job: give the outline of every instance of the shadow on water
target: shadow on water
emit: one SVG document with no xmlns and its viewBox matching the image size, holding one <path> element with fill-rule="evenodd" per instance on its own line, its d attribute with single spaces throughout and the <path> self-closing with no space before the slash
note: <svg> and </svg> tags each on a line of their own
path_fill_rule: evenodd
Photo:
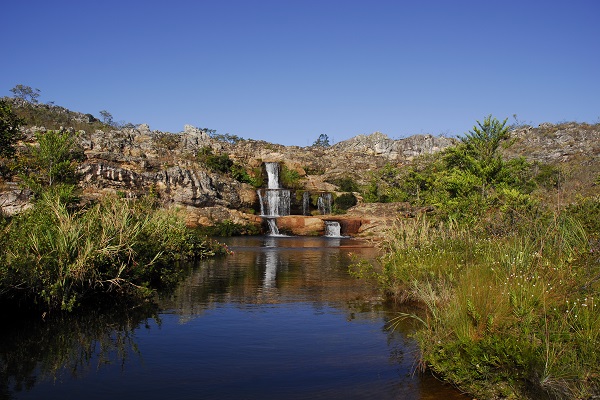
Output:
<svg viewBox="0 0 600 400">
<path fill-rule="evenodd" d="M 89 310 L 76 314 L 56 314 L 45 319 L 13 317 L 5 320 L 4 326 L 0 333 L 0 399 L 19 398 L 22 394 L 33 391 L 34 387 L 41 382 L 60 382 L 67 379 L 83 379 L 98 368 L 109 365 L 124 368 L 128 361 L 139 356 L 135 339 L 135 331 L 144 326 L 148 326 L 151 319 L 154 324 L 160 324 L 157 305 L 148 303 L 132 307 L 121 307 L 108 310 Z"/>
<path fill-rule="evenodd" d="M 12 321 L 0 335 L 0 397 L 17 399 L 36 398 L 117 398 L 292 399 L 464 399 L 459 393 L 427 375 L 415 374 L 416 346 L 410 335 L 414 328 L 409 320 L 390 331 L 389 322 L 397 311 L 384 302 L 377 289 L 349 276 L 348 265 L 360 258 L 375 259 L 376 250 L 362 242 L 344 238 L 307 238 L 258 236 L 223 239 L 234 253 L 230 256 L 202 261 L 173 292 L 160 294 L 157 304 L 111 312 L 90 311 L 80 315 L 53 318 L 46 321 Z"/>
</svg>

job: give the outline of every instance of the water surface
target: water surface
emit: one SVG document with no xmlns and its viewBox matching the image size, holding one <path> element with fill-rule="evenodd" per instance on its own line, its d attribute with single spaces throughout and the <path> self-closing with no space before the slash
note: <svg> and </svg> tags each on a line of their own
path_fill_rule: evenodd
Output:
<svg viewBox="0 0 600 400">
<path fill-rule="evenodd" d="M 395 316 L 394 310 L 381 299 L 376 288 L 348 275 L 348 264 L 359 258 L 375 258 L 376 250 L 362 242 L 349 239 L 280 237 L 225 238 L 234 255 L 204 261 L 195 267 L 176 290 L 161 297 L 157 308 L 151 305 L 110 314 L 89 314 L 84 318 L 41 324 L 16 325 L 13 334 L 2 338 L 0 357 L 5 367 L 1 380 L 0 395 L 6 398 L 23 399 L 108 398 L 183 399 L 464 399 L 457 392 L 429 376 L 415 373 L 416 345 L 408 336 L 412 327 L 407 324 L 394 331 L 387 329 L 389 319 Z"/>
</svg>

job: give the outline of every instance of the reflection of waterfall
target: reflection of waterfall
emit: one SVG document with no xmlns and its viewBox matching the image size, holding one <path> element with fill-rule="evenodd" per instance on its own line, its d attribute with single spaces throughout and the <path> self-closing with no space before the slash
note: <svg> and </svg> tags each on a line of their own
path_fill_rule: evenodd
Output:
<svg viewBox="0 0 600 400">
<path fill-rule="evenodd" d="M 276 217 L 290 215 L 290 191 L 285 189 L 281 189 L 279 183 L 279 163 L 273 162 L 266 162 L 265 167 L 268 178 L 268 185 L 267 189 L 257 190 L 258 197 L 259 197 L 261 216 L 266 217 L 269 228 L 269 234 L 278 236 L 279 232 L 276 223 Z"/>
<path fill-rule="evenodd" d="M 321 215 L 326 215 L 331 214 L 332 193 L 321 193 L 318 198 L 317 203 L 318 208 Z"/>
<path fill-rule="evenodd" d="M 309 210 L 310 204 L 310 193 L 307 191 L 306 190 L 303 194 L 303 215 L 305 216 L 309 216 L 310 214 L 310 208 Z"/>
<path fill-rule="evenodd" d="M 325 236 L 328 237 L 341 237 L 341 227 L 338 221 L 324 221 L 325 223 Z"/>
<path fill-rule="evenodd" d="M 276 276 L 278 260 L 278 255 L 276 251 L 269 251 L 265 253 L 265 264 L 266 268 L 265 273 L 263 287 L 266 289 L 276 286 Z"/>
</svg>

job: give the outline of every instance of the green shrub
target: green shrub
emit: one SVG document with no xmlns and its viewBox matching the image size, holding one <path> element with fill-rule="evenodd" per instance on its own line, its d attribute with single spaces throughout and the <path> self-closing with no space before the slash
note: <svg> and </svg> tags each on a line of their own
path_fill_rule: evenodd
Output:
<svg viewBox="0 0 600 400">
<path fill-rule="evenodd" d="M 355 180 L 353 178 L 349 177 L 344 177 L 342 178 L 334 179 L 330 181 L 327 181 L 339 187 L 339 191 L 344 192 L 357 192 L 359 191 L 359 187 Z"/>
<path fill-rule="evenodd" d="M 353 193 L 344 193 L 334 199 L 334 211 L 338 212 L 341 211 L 345 211 L 357 204 L 357 200 Z"/>
<path fill-rule="evenodd" d="M 205 164 L 208 168 L 215 172 L 228 173 L 233 165 L 233 161 L 228 158 L 230 157 L 226 154 L 213 154 L 212 148 L 208 147 L 203 147 L 198 154 L 198 161 Z"/>
<path fill-rule="evenodd" d="M 281 164 L 281 170 L 279 176 L 281 185 L 286 188 L 297 189 L 301 187 L 300 182 L 300 174 L 295 170 L 288 168 L 285 164 Z"/>
<path fill-rule="evenodd" d="M 567 205 L 565 211 L 568 215 L 573 217 L 580 221 L 582 225 L 590 237 L 596 240 L 600 240 L 600 196 L 596 196 L 594 197 L 579 197 L 575 203 Z"/>
</svg>

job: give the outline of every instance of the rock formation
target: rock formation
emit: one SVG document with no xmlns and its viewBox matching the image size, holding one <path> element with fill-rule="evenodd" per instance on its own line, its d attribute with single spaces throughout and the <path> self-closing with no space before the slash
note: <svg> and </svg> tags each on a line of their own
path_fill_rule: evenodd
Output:
<svg viewBox="0 0 600 400">
<path fill-rule="evenodd" d="M 115 129 L 77 131 L 77 135 L 84 159 L 79 166 L 84 199 L 91 200 L 109 192 L 133 199 L 150 193 L 155 196 L 166 206 L 180 206 L 188 211 L 187 223 L 191 226 L 205 226 L 227 221 L 237 224 L 265 225 L 260 216 L 260 206 L 256 187 L 233 178 L 232 174 L 220 172 L 206 164 L 201 154 L 225 155 L 249 175 L 256 177 L 264 172 L 264 162 L 278 162 L 298 178 L 292 189 L 292 215 L 280 218 L 280 226 L 285 231 L 297 234 L 322 234 L 326 221 L 338 221 L 347 234 L 363 236 L 375 235 L 399 213 L 408 212 L 406 204 L 376 205 L 360 203 L 343 216 L 302 215 L 300 202 L 303 193 L 337 192 L 339 188 L 333 182 L 337 179 L 350 177 L 359 185 L 368 184 L 372 172 L 388 164 L 400 166 L 408 163 L 417 156 L 434 153 L 456 143 L 457 139 L 440 136 L 421 135 L 395 140 L 379 132 L 368 135 L 361 135 L 328 147 L 312 146 L 308 147 L 286 146 L 253 140 L 217 140 L 204 130 L 188 125 L 180 133 L 168 133 L 151 130 L 147 124 Z M 573 124 L 543 124 L 536 128 L 522 127 L 511 132 L 513 145 L 504 151 L 507 158 L 525 154 L 532 161 L 556 163 L 581 159 L 581 174 L 586 173 L 588 181 L 599 175 L 600 127 L 596 125 Z M 30 193 L 19 188 L 16 182 L 5 182 L 0 189 L 0 208 L 4 213 L 13 214 L 27 208 Z M 30 127 L 24 130 L 25 142 L 32 142 L 34 131 L 44 131 L 44 127 Z M 89 115 L 74 113 L 68 119 L 85 123 L 90 121 Z M 58 108 L 61 113 L 69 113 L 66 109 Z"/>
</svg>

